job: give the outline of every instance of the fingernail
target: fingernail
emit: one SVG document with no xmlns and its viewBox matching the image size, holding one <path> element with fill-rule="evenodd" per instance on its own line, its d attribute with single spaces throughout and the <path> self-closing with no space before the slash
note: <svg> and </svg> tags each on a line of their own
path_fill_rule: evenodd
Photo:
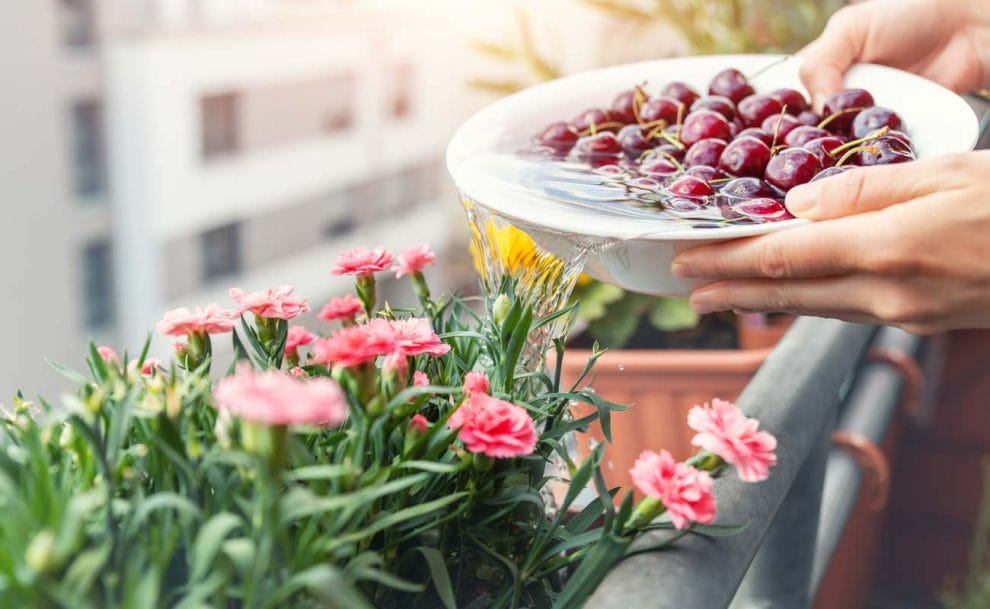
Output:
<svg viewBox="0 0 990 609">
<path fill-rule="evenodd" d="M 713 298 L 712 299 L 713 292 L 696 292 L 690 296 L 689 304 L 694 312 L 701 315 L 721 310 Z"/>
<path fill-rule="evenodd" d="M 785 201 L 785 206 L 793 215 L 801 215 L 805 214 L 814 208 L 816 203 L 815 189 L 811 186 L 803 185 L 795 188 L 788 192 Z"/>
<path fill-rule="evenodd" d="M 692 269 L 686 264 L 684 262 L 675 260 L 671 266 L 671 272 L 675 277 L 682 278 L 690 278 L 694 276 Z"/>
<path fill-rule="evenodd" d="M 824 107 L 827 96 L 821 92 L 815 92 L 812 98 L 812 109 L 816 112 L 821 113 Z"/>
</svg>

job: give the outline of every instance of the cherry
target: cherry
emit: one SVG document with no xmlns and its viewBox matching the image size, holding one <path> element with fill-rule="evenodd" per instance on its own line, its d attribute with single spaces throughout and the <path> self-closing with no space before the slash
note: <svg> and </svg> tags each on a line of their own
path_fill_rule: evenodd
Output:
<svg viewBox="0 0 990 609">
<path fill-rule="evenodd" d="M 703 199 L 687 197 L 672 197 L 664 200 L 664 207 L 669 210 L 680 212 L 693 212 L 701 210 L 705 205 L 706 201 Z"/>
<path fill-rule="evenodd" d="M 840 174 L 852 168 L 848 166 L 830 166 L 832 167 L 827 167 L 818 173 L 811 181 L 815 181 L 836 175 Z"/>
<path fill-rule="evenodd" d="M 663 178 L 676 175 L 681 172 L 681 167 L 677 165 L 674 161 L 664 158 L 647 161 L 640 165 L 639 172 L 644 175 L 654 177 L 659 177 Z"/>
<path fill-rule="evenodd" d="M 789 146 L 802 146 L 806 143 L 812 140 L 833 135 L 829 131 L 815 127 L 803 125 L 790 131 L 784 139 L 784 143 Z"/>
<path fill-rule="evenodd" d="M 571 121 L 571 127 L 579 134 L 589 130 L 594 125 L 597 131 L 605 130 L 598 126 L 611 122 L 613 120 L 610 114 L 607 110 L 599 108 L 593 108 L 584 111 Z"/>
<path fill-rule="evenodd" d="M 803 125 L 796 118 L 786 115 L 779 115 L 771 116 L 764 120 L 761 126 L 762 130 L 774 136 L 777 144 L 782 143 L 790 132 L 796 128 Z"/>
<path fill-rule="evenodd" d="M 843 145 L 843 141 L 835 136 L 827 136 L 814 139 L 807 142 L 802 145 L 803 148 L 811 152 L 819 161 L 822 167 L 826 168 L 834 166 L 837 161 L 836 157 L 832 154 L 835 149 Z"/>
<path fill-rule="evenodd" d="M 647 150 L 653 147 L 658 142 L 655 140 L 647 139 L 648 131 L 637 124 L 632 124 L 624 127 L 619 131 L 616 137 L 626 154 L 633 160 L 637 159 Z"/>
<path fill-rule="evenodd" d="M 884 136 L 874 140 L 864 147 L 857 155 L 858 164 L 864 166 L 883 165 L 907 162 L 916 159 L 913 151 L 899 139 L 888 136 Z"/>
<path fill-rule="evenodd" d="M 651 123 L 658 120 L 662 120 L 669 124 L 675 124 L 685 113 L 683 106 L 678 100 L 668 97 L 659 97 L 651 100 L 644 104 L 640 109 L 640 118 L 643 123 Z"/>
<path fill-rule="evenodd" d="M 708 182 L 696 176 L 690 175 L 683 175 L 670 182 L 667 186 L 667 191 L 671 194 L 675 196 L 694 198 L 702 198 L 714 195 L 714 191 Z"/>
<path fill-rule="evenodd" d="M 809 109 L 809 105 L 807 100 L 804 95 L 795 89 L 787 88 L 781 88 L 770 93 L 769 96 L 779 101 L 782 105 L 786 107 L 786 113 L 797 116 Z"/>
<path fill-rule="evenodd" d="M 552 148 L 557 153 L 563 155 L 570 151 L 578 139 L 578 135 L 565 122 L 556 122 L 549 125 L 534 139 L 534 143 Z"/>
<path fill-rule="evenodd" d="M 727 173 L 738 176 L 762 176 L 771 158 L 771 151 L 768 145 L 755 137 L 746 136 L 737 138 L 725 147 L 720 157 L 718 164 L 720 168 Z"/>
<path fill-rule="evenodd" d="M 719 196 L 730 199 L 750 199 L 760 197 L 773 197 L 778 194 L 771 186 L 762 180 L 756 177 L 739 177 L 731 180 L 724 185 L 720 191 Z"/>
<path fill-rule="evenodd" d="M 828 122 L 827 126 L 830 131 L 844 133 L 848 131 L 857 113 L 857 108 L 861 109 L 873 106 L 874 100 L 871 94 L 863 89 L 847 89 L 827 96 L 823 112 L 824 118 L 822 123 Z"/>
<path fill-rule="evenodd" d="M 887 137 L 892 137 L 899 140 L 909 147 L 912 147 L 912 143 L 910 139 L 906 134 L 901 131 L 897 130 L 892 130 L 887 133 Z"/>
<path fill-rule="evenodd" d="M 822 169 L 821 164 L 817 157 L 805 148 L 786 148 L 780 152 L 769 161 L 766 169 L 765 178 L 768 183 L 782 190 L 787 191 L 794 187 L 808 182 Z"/>
<path fill-rule="evenodd" d="M 623 153 L 623 146 L 612 132 L 605 131 L 594 135 L 590 135 L 580 138 L 575 145 L 574 149 L 579 157 L 592 161 L 605 159 L 612 162 Z"/>
<path fill-rule="evenodd" d="M 783 202 L 773 198 L 765 197 L 761 197 L 741 202 L 732 206 L 732 210 L 739 214 L 763 222 L 776 221 L 793 218 L 784 205 Z"/>
<path fill-rule="evenodd" d="M 703 139 L 715 138 L 726 140 L 730 139 L 730 129 L 728 121 L 721 115 L 713 111 L 705 109 L 700 109 L 689 114 L 685 119 L 679 134 L 681 142 L 689 146 Z"/>
<path fill-rule="evenodd" d="M 797 114 L 796 117 L 801 124 L 812 126 L 816 126 L 822 121 L 821 117 L 816 113 L 809 110 L 805 110 Z"/>
<path fill-rule="evenodd" d="M 689 148 L 684 158 L 684 164 L 689 167 L 699 165 L 714 166 L 718 164 L 720 158 L 727 145 L 727 141 L 720 139 L 711 138 L 701 140 L 697 142 Z"/>
<path fill-rule="evenodd" d="M 637 93 L 637 89 L 632 89 L 623 92 L 616 96 L 612 102 L 609 111 L 610 115 L 614 120 L 628 124 L 637 122 L 635 109 Z M 641 99 L 645 101 L 645 93 L 640 93 Z"/>
<path fill-rule="evenodd" d="M 685 107 L 689 107 L 699 98 L 699 94 L 695 90 L 685 83 L 678 81 L 674 81 L 669 83 L 661 90 L 660 94 L 680 101 Z"/>
<path fill-rule="evenodd" d="M 686 149 L 677 147 L 673 144 L 665 142 L 654 148 L 653 151 L 660 156 L 667 156 L 672 157 L 680 161 L 683 159 L 686 153 Z M 659 141 L 664 142 L 664 140 Z"/>
<path fill-rule="evenodd" d="M 740 71 L 734 68 L 729 68 L 718 73 L 712 80 L 709 86 L 709 95 L 722 95 L 737 103 L 749 95 L 753 94 L 754 90 L 745 77 Z"/>
<path fill-rule="evenodd" d="M 760 128 L 754 127 L 741 130 L 736 136 L 736 138 L 745 137 L 754 137 L 762 141 L 769 146 L 772 142 L 773 138 L 772 134 L 765 131 Z"/>
<path fill-rule="evenodd" d="M 851 129 L 852 136 L 857 139 L 865 137 L 870 133 L 885 126 L 893 130 L 899 129 L 902 123 L 901 118 L 894 111 L 881 107 L 875 106 L 867 108 L 856 115 L 852 122 Z"/>
<path fill-rule="evenodd" d="M 688 168 L 685 172 L 685 174 L 697 177 L 707 182 L 710 182 L 714 180 L 723 179 L 727 177 L 725 173 L 715 167 L 706 165 L 698 165 Z"/>
<path fill-rule="evenodd" d="M 771 96 L 754 94 L 747 97 L 739 102 L 737 109 L 745 127 L 753 127 L 761 125 L 768 117 L 780 114 L 783 109 L 782 103 L 777 99 Z"/>
<path fill-rule="evenodd" d="M 735 119 L 737 110 L 736 106 L 731 100 L 724 96 L 712 95 L 695 101 L 690 108 L 692 112 L 701 109 L 706 109 L 714 111 L 720 114 L 729 121 Z"/>
</svg>

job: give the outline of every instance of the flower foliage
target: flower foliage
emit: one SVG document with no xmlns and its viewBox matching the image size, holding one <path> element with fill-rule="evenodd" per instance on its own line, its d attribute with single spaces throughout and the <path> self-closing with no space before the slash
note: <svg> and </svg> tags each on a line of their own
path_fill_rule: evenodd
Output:
<svg viewBox="0 0 990 609">
<path fill-rule="evenodd" d="M 426 247 L 402 254 L 397 272 L 408 276 L 421 305 L 418 310 L 399 310 L 376 303 L 374 274 L 388 270 L 394 258 L 384 250 L 356 250 L 342 256 L 333 272 L 354 275 L 358 298 L 331 301 L 316 329 L 297 325 L 308 306 L 289 286 L 252 294 L 233 290 L 238 309 L 171 310 L 157 327 L 161 333 L 186 338 L 176 345 L 174 362 L 164 364 L 147 356 L 148 346 L 135 358 L 90 346 L 88 376 L 56 366 L 78 386 L 61 408 L 17 398 L 0 419 L 6 438 L 0 457 L 0 606 L 99 608 L 221 607 L 239 609 L 334 607 L 351 609 L 578 608 L 640 530 L 668 525 L 696 531 L 715 517 L 711 478 L 741 453 L 700 453 L 693 466 L 676 462 L 667 454 L 647 455 L 634 473 L 644 499 L 606 487 L 601 471 L 603 446 L 576 464 L 564 438 L 598 421 L 607 431 L 611 412 L 622 408 L 586 389 L 560 387 L 560 373 L 519 369 L 527 337 L 570 310 L 539 319 L 516 297 L 509 279 L 480 308 L 459 297 L 431 298 L 421 270 L 434 259 Z M 229 334 L 235 358 L 220 376 L 212 344 Z M 595 413 L 575 420 L 569 412 L 573 401 L 595 405 Z M 580 506 L 576 499 L 590 487 L 600 498 Z M 756 427 L 731 425 L 745 430 L 744 444 Z M 557 339 L 557 362 L 562 361 L 563 339 Z M 668 510 L 674 523 L 655 521 Z"/>
</svg>

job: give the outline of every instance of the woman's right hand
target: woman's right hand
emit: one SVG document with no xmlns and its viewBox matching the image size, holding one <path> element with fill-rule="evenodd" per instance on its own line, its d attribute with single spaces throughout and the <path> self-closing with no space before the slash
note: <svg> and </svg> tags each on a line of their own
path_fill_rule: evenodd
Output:
<svg viewBox="0 0 990 609">
<path fill-rule="evenodd" d="M 990 86 L 990 0 L 873 0 L 845 7 L 833 15 L 820 37 L 804 49 L 801 77 L 812 96 L 816 109 L 820 110 L 825 96 L 843 88 L 843 75 L 854 63 L 869 62 L 887 65 L 916 73 L 960 93 Z"/>
</svg>

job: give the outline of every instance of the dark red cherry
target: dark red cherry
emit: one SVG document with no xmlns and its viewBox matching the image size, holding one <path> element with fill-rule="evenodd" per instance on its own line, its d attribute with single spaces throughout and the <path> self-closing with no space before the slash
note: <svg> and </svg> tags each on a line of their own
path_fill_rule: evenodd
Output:
<svg viewBox="0 0 990 609">
<path fill-rule="evenodd" d="M 832 154 L 835 149 L 843 145 L 843 141 L 835 136 L 828 136 L 814 139 L 803 144 L 802 147 L 812 153 L 818 160 L 822 167 L 827 168 L 835 165 L 838 159 Z"/>
<path fill-rule="evenodd" d="M 796 186 L 809 182 L 822 168 L 820 163 L 816 156 L 804 148 L 787 148 L 774 156 L 768 163 L 765 175 L 766 182 L 782 190 L 787 191 Z"/>
<path fill-rule="evenodd" d="M 882 107 L 874 106 L 866 109 L 858 113 L 852 121 L 851 131 L 853 138 L 857 139 L 865 137 L 870 133 L 883 127 L 887 127 L 892 130 L 900 129 L 902 122 L 900 117 L 893 111 Z"/>
<path fill-rule="evenodd" d="M 686 113 L 679 101 L 669 97 L 661 97 L 652 99 L 643 105 L 640 109 L 640 118 L 643 123 L 651 123 L 659 120 L 663 120 L 669 124 L 675 124 Z"/>
<path fill-rule="evenodd" d="M 690 175 L 684 175 L 674 179 L 668 184 L 666 189 L 670 194 L 674 196 L 694 198 L 702 198 L 710 196 L 714 194 L 713 188 L 704 180 L 696 176 Z"/>
<path fill-rule="evenodd" d="M 783 88 L 772 91 L 769 95 L 774 98 L 786 107 L 786 113 L 796 116 L 809 109 L 809 105 L 807 100 L 804 95 L 795 89 L 787 88 Z"/>
<path fill-rule="evenodd" d="M 615 134 L 607 131 L 594 135 L 590 135 L 580 138 L 577 142 L 574 148 L 574 152 L 581 158 L 588 160 L 598 160 L 607 159 L 613 161 L 622 155 L 623 151 L 622 145 L 617 138 Z"/>
<path fill-rule="evenodd" d="M 678 212 L 693 212 L 698 211 L 705 207 L 707 202 L 704 198 L 682 197 L 671 197 L 664 200 L 663 204 L 665 209 Z"/>
<path fill-rule="evenodd" d="M 713 180 L 723 179 L 727 177 L 725 173 L 712 166 L 704 165 L 696 165 L 688 168 L 685 172 L 685 174 L 697 177 L 707 182 L 711 182 Z"/>
<path fill-rule="evenodd" d="M 732 210 L 741 215 L 750 218 L 759 222 L 771 222 L 794 218 L 787 210 L 782 201 L 772 198 L 766 197 L 762 197 L 737 203 L 732 206 Z"/>
<path fill-rule="evenodd" d="M 699 165 L 716 166 L 727 145 L 725 140 L 712 138 L 698 141 L 689 148 L 684 158 L 684 164 L 689 167 Z"/>
<path fill-rule="evenodd" d="M 736 136 L 736 138 L 746 137 L 747 136 L 759 139 L 769 146 L 772 142 L 772 134 L 768 133 L 760 128 L 756 127 L 751 128 L 747 128 L 740 131 Z"/>
<path fill-rule="evenodd" d="M 836 175 L 840 174 L 851 169 L 851 166 L 835 166 L 827 167 L 818 173 L 811 181 L 815 181 Z"/>
<path fill-rule="evenodd" d="M 567 154 L 578 139 L 578 135 L 565 122 L 556 122 L 547 126 L 539 135 L 534 138 L 534 143 L 552 148 L 557 154 Z"/>
<path fill-rule="evenodd" d="M 711 110 L 701 109 L 688 114 L 680 130 L 680 139 L 685 145 L 690 146 L 703 139 L 715 138 L 726 140 L 730 139 L 730 129 L 728 121 L 721 115 Z"/>
<path fill-rule="evenodd" d="M 669 83 L 661 90 L 660 95 L 669 97 L 678 100 L 688 109 L 700 95 L 692 88 L 683 82 L 678 81 L 674 81 Z"/>
<path fill-rule="evenodd" d="M 714 95 L 702 98 L 695 101 L 690 108 L 691 112 L 701 109 L 711 110 L 720 114 L 729 121 L 735 120 L 737 108 L 735 104 L 729 98 L 722 96 Z"/>
<path fill-rule="evenodd" d="M 847 89 L 828 96 L 824 104 L 823 117 L 823 122 L 828 121 L 826 126 L 830 131 L 840 133 L 847 133 L 855 117 L 861 110 L 874 105 L 874 100 L 871 94 L 863 89 Z"/>
<path fill-rule="evenodd" d="M 737 109 L 745 127 L 756 127 L 761 125 L 768 117 L 780 114 L 783 108 L 782 102 L 770 96 L 764 95 L 750 95 L 738 103 Z"/>
<path fill-rule="evenodd" d="M 607 110 L 599 108 L 593 108 L 584 111 L 571 121 L 571 127 L 580 134 L 590 130 L 593 124 L 597 131 L 605 130 L 600 126 L 613 121 L 612 117 Z"/>
<path fill-rule="evenodd" d="M 614 120 L 628 124 L 637 122 L 634 107 L 636 103 L 637 89 L 632 89 L 623 92 L 616 96 L 613 101 L 608 112 Z M 641 93 L 640 96 L 645 96 L 645 93 Z M 646 100 L 641 97 L 642 102 Z"/>
<path fill-rule="evenodd" d="M 764 181 L 755 177 L 739 177 L 731 180 L 724 185 L 718 194 L 731 200 L 742 199 L 749 199 L 761 197 L 776 197 L 778 193 Z"/>
<path fill-rule="evenodd" d="M 815 127 L 803 125 L 790 131 L 784 139 L 784 143 L 789 146 L 802 146 L 806 143 L 812 140 L 833 135 L 829 131 Z"/>
<path fill-rule="evenodd" d="M 665 156 L 672 157 L 680 161 L 683 159 L 686 153 L 686 149 L 677 147 L 673 144 L 669 143 L 662 139 L 660 139 L 661 144 L 653 149 L 653 153 L 660 157 Z"/>
<path fill-rule="evenodd" d="M 901 131 L 897 130 L 892 130 L 887 133 L 887 137 L 892 137 L 899 140 L 909 147 L 913 147 L 910 137 L 906 134 Z"/>
<path fill-rule="evenodd" d="M 899 139 L 888 136 L 884 136 L 864 144 L 863 150 L 856 155 L 858 164 L 864 166 L 883 165 L 907 162 L 916 158 L 912 150 Z"/>
<path fill-rule="evenodd" d="M 740 176 L 762 176 L 770 160 L 771 152 L 769 146 L 757 138 L 747 136 L 737 138 L 726 146 L 720 157 L 718 164 L 720 169 L 731 175 Z"/>
<path fill-rule="evenodd" d="M 647 150 L 653 147 L 658 142 L 655 139 L 651 140 L 647 140 L 648 131 L 637 124 L 633 124 L 623 127 L 616 136 L 624 151 L 631 159 L 636 160 Z"/>
<path fill-rule="evenodd" d="M 795 118 L 787 114 L 768 117 L 761 125 L 762 130 L 775 136 L 776 144 L 779 145 L 783 143 L 787 135 L 794 129 L 803 125 Z"/>
<path fill-rule="evenodd" d="M 753 94 L 754 90 L 744 75 L 738 70 L 734 68 L 728 68 L 717 74 L 712 80 L 709 86 L 709 94 L 727 97 L 735 103 L 739 102 L 746 97 Z"/>
<path fill-rule="evenodd" d="M 817 126 L 822 120 L 820 116 L 816 113 L 809 110 L 805 110 L 796 115 L 796 117 L 801 124 L 812 126 Z"/>
<path fill-rule="evenodd" d="M 639 167 L 639 172 L 643 175 L 652 177 L 665 178 L 680 173 L 681 168 L 670 159 L 660 158 L 643 162 Z"/>
</svg>

